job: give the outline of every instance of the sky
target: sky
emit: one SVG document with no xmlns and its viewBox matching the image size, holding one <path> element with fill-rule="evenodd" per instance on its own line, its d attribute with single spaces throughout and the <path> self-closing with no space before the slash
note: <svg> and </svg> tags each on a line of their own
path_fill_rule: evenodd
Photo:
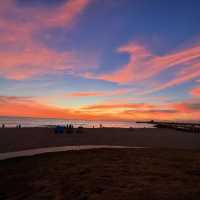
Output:
<svg viewBox="0 0 200 200">
<path fill-rule="evenodd" d="M 0 2 L 0 116 L 17 116 L 63 118 L 67 119 L 114 120 L 179 120 L 183 121 L 200 120 L 200 0 L 171 0 L 167 1 L 155 0 L 29 0 L 7 0 Z"/>
</svg>

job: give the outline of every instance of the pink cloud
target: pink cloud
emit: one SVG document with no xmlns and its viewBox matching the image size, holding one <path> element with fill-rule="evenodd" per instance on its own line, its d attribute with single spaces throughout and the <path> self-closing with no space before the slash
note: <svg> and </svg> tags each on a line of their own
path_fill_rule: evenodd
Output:
<svg viewBox="0 0 200 200">
<path fill-rule="evenodd" d="M 139 44 L 133 43 L 120 47 L 118 50 L 119 53 L 126 53 L 130 55 L 129 62 L 120 68 L 120 69 L 110 73 L 101 75 L 97 75 L 90 73 L 85 74 L 86 77 L 91 78 L 99 79 L 119 83 L 130 83 L 148 80 L 155 76 L 158 76 L 160 73 L 172 68 L 176 70 L 180 70 L 175 79 L 171 81 L 164 86 L 161 86 L 161 89 L 168 87 L 190 80 L 194 78 L 199 77 L 200 51 L 200 46 L 198 45 L 194 46 L 190 48 L 179 50 L 179 51 L 160 56 L 153 55 L 148 49 L 143 46 Z"/>
<path fill-rule="evenodd" d="M 58 52 L 45 46 L 37 40 L 35 39 L 34 34 L 46 27 L 52 26 L 62 26 L 69 27 L 77 18 L 90 2 L 90 0 L 68 0 L 65 4 L 54 9 L 53 8 L 49 9 L 37 9 L 29 7 L 24 9 L 19 9 L 16 5 L 14 0 L 9 0 L 0 2 L 0 6 L 4 8 L 4 12 L 0 12 L 0 43 L 4 46 L 3 50 L 0 50 L 0 76 L 2 77 L 19 80 L 28 78 L 35 76 L 47 74 L 64 72 L 69 73 L 76 73 L 77 71 L 81 72 L 97 65 L 95 58 L 90 59 L 69 51 L 63 52 Z M 17 17 L 15 19 L 8 19 L 6 15 L 10 12 Z"/>
<path fill-rule="evenodd" d="M 37 43 L 37 47 L 39 45 L 37 40 L 35 40 L 33 35 L 42 29 L 50 27 L 58 27 L 65 26 L 66 29 L 70 27 L 77 19 L 89 4 L 92 0 L 68 0 L 65 4 L 55 8 L 40 8 L 26 7 L 22 9 L 17 7 L 15 0 L 8 0 L 4 1 L 0 1 L 0 42 L 3 44 L 14 44 L 15 46 L 31 48 L 29 46 Z M 8 18 L 8 13 L 12 13 L 13 16 L 15 16 L 15 19 Z"/>
<path fill-rule="evenodd" d="M 1 10 L 2 10 L 0 23 L 2 26 L 6 21 L 7 25 L 11 25 L 8 23 L 14 24 L 13 21 L 18 23 L 17 24 L 27 28 L 28 27 L 32 29 L 37 29 L 43 27 L 41 28 L 48 27 L 52 27 L 67 26 L 71 25 L 92 1 L 93 0 L 69 0 L 65 3 L 57 7 L 49 8 L 41 7 L 43 8 L 36 8 L 27 6 L 22 9 L 22 8 L 17 7 L 16 2 L 15 0 L 8 0 L 0 2 Z M 12 13 L 12 15 L 16 15 L 16 20 L 11 20 L 7 19 L 7 13 Z"/>
<path fill-rule="evenodd" d="M 200 61 L 199 63 L 191 64 L 191 66 L 187 68 L 183 69 L 183 70 L 176 74 L 176 76 L 172 79 L 165 83 L 157 83 L 157 85 L 153 87 L 144 93 L 151 93 L 165 89 L 171 87 L 175 86 L 180 84 L 194 79 L 200 77 Z"/>
<path fill-rule="evenodd" d="M 46 13 L 40 13 L 40 16 L 36 18 L 40 21 L 38 22 L 41 22 L 46 26 L 64 26 L 64 25 L 72 23 L 75 18 L 76 17 L 88 6 L 91 1 L 92 0 L 69 0 L 63 6 L 58 8 L 53 12 L 49 11 Z"/>
<path fill-rule="evenodd" d="M 97 79 L 109 81 L 122 84 L 140 84 L 141 87 L 135 89 L 135 93 L 139 95 L 149 94 L 155 92 L 187 82 L 191 80 L 194 80 L 200 77 L 200 46 L 198 45 L 183 49 L 176 52 L 170 53 L 162 56 L 158 56 L 154 55 L 146 48 L 142 45 L 135 43 L 131 43 L 129 44 L 118 48 L 118 52 L 123 53 L 128 53 L 130 56 L 128 63 L 123 66 L 119 69 L 110 73 L 99 75 L 88 72 L 84 74 L 85 77 L 91 79 Z M 155 81 L 155 78 L 166 72 L 170 67 L 174 69 L 171 74 L 172 76 L 168 78 L 166 82 Z"/>
<path fill-rule="evenodd" d="M 12 79 L 18 80 L 23 79 L 30 78 L 37 75 L 52 74 L 56 74 L 64 72 L 71 73 L 76 73 L 74 72 L 79 71 L 85 70 L 96 65 L 95 61 L 91 60 L 87 60 L 82 58 L 77 55 L 70 52 L 66 52 L 60 53 L 48 48 L 36 47 L 35 46 L 28 50 L 16 52 L 0 52 L 0 76 Z"/>
<path fill-rule="evenodd" d="M 178 102 L 170 104 L 168 104 L 168 107 L 172 107 L 171 108 L 176 110 L 177 112 L 177 117 L 178 117 L 183 120 L 200 120 L 200 105 L 199 101 L 193 100 L 187 100 L 189 101 L 182 102 Z"/>
<path fill-rule="evenodd" d="M 200 87 L 195 87 L 197 88 L 193 88 L 191 91 L 191 94 L 194 96 L 200 96 Z"/>
</svg>

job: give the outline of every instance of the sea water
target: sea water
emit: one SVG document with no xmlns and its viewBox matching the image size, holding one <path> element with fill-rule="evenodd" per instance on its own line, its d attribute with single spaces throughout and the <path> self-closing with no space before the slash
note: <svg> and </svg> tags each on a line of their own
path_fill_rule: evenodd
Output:
<svg viewBox="0 0 200 200">
<path fill-rule="evenodd" d="M 22 127 L 42 127 L 60 125 L 73 124 L 75 128 L 76 127 L 81 126 L 88 128 L 96 127 L 94 128 L 96 128 L 100 126 L 100 124 L 104 127 L 116 127 L 127 128 L 131 127 L 136 128 L 153 128 L 153 125 L 145 123 L 137 123 L 133 121 L 110 121 L 90 120 L 72 120 L 60 119 L 44 118 L 40 118 L 22 117 L 0 117 L 0 127 L 3 123 L 7 127 L 16 127 L 16 125 L 21 124 Z"/>
</svg>

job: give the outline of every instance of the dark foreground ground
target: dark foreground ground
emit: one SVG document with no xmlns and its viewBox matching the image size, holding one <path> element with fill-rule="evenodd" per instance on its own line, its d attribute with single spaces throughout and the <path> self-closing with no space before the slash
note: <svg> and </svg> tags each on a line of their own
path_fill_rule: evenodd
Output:
<svg viewBox="0 0 200 200">
<path fill-rule="evenodd" d="M 70 145 L 108 145 L 131 146 L 144 146 L 156 148 L 170 148 L 193 149 L 200 149 L 200 134 L 195 134 L 186 132 L 178 131 L 171 129 L 144 128 L 136 129 L 114 128 L 92 128 L 88 129 L 84 128 L 82 133 L 78 134 L 74 132 L 73 134 L 55 134 L 53 128 L 24 128 L 20 129 L 12 128 L 1 129 L 0 127 L 0 153 L 30 149 Z"/>
<path fill-rule="evenodd" d="M 101 150 L 88 150 L 71 152 L 53 153 L 24 158 L 17 158 L 9 160 L 0 161 L 0 199 L 7 200 L 5 199 L 17 200 L 21 199 L 32 200 L 48 199 L 65 200 L 88 200 L 86 199 L 105 200 L 107 199 L 112 200 L 164 200 L 196 200 L 200 199 L 200 151 L 194 150 L 152 149 L 137 149 L 109 150 L 103 149 Z"/>
</svg>

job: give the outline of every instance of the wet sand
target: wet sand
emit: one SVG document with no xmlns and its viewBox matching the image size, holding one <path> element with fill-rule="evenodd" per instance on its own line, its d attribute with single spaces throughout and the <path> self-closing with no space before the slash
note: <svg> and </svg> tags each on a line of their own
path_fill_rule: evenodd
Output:
<svg viewBox="0 0 200 200">
<path fill-rule="evenodd" d="M 118 149 L 112 150 L 104 149 L 98 150 L 88 150 L 57 153 L 52 153 L 23 158 L 18 158 L 2 161 L 0 161 L 0 199 L 19 200 L 19 199 L 34 200 L 54 199 L 61 200 L 116 200 L 147 200 L 181 200 L 186 199 L 195 200 L 200 199 L 200 151 L 194 150 L 153 149 Z"/>
<path fill-rule="evenodd" d="M 0 153 L 7 152 L 19 151 L 23 150 L 39 148 L 71 145 L 101 145 L 124 146 L 133 146 L 135 147 L 140 146 L 158 148 L 165 148 L 188 149 L 200 149 L 200 134 L 196 134 L 185 132 L 178 131 L 170 129 L 154 129 L 150 128 L 136 129 L 112 128 L 92 129 L 83 129 L 83 133 L 63 134 L 55 134 L 52 128 L 24 128 L 20 129 L 12 128 L 7 128 L 5 129 L 0 129 Z"/>
</svg>

